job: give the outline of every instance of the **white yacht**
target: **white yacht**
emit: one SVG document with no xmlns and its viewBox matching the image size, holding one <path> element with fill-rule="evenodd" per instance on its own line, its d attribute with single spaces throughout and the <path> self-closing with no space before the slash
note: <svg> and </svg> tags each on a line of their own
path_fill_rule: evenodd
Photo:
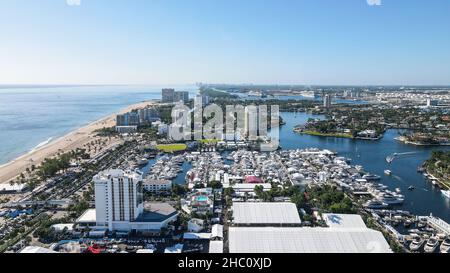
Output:
<svg viewBox="0 0 450 273">
<path fill-rule="evenodd" d="M 429 238 L 424 248 L 424 251 L 427 253 L 434 253 L 437 248 L 439 244 L 438 238 L 433 236 L 434 237 Z"/>
<path fill-rule="evenodd" d="M 446 197 L 450 199 L 450 190 L 441 190 L 442 194 Z"/>
<path fill-rule="evenodd" d="M 443 253 L 450 253 L 450 237 L 449 237 L 445 239 L 442 243 L 440 247 L 440 252 Z"/>
<path fill-rule="evenodd" d="M 373 180 L 380 180 L 381 178 L 380 176 L 373 174 L 366 174 L 365 176 L 364 174 L 362 178 L 368 180 L 368 181 Z"/>
<path fill-rule="evenodd" d="M 400 196 L 398 196 L 398 197 L 391 194 L 383 194 L 378 198 L 379 200 L 380 201 L 389 205 L 398 205 L 403 204 L 404 200 L 405 199 Z"/>
<path fill-rule="evenodd" d="M 376 200 L 371 200 L 364 204 L 364 208 L 365 207 L 369 209 L 383 209 L 388 207 L 389 205 L 386 203 L 381 202 Z"/>
<path fill-rule="evenodd" d="M 139 166 L 143 166 L 147 164 L 148 163 L 148 159 L 144 158 L 141 158 L 137 160 L 138 167 Z"/>
<path fill-rule="evenodd" d="M 417 237 L 411 242 L 409 247 L 411 251 L 418 251 L 423 245 L 425 241 L 425 240 L 419 237 Z"/>
</svg>

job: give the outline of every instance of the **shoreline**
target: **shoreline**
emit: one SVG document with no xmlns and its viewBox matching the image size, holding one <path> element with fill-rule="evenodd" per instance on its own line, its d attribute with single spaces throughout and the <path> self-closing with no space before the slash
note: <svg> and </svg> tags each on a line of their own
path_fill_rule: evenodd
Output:
<svg viewBox="0 0 450 273">
<path fill-rule="evenodd" d="M 393 139 L 400 142 L 401 142 L 408 145 L 421 146 L 450 146 L 450 143 L 446 143 L 430 144 L 416 142 L 410 141 L 403 137 L 397 137 Z"/>
<path fill-rule="evenodd" d="M 450 190 L 450 186 L 447 183 L 443 182 L 441 178 L 437 178 L 435 175 L 431 174 L 431 172 L 429 170 L 425 169 L 424 175 L 427 180 L 434 184 L 433 181 L 434 180 L 437 185 L 442 189 L 444 188 L 444 190 Z"/>
<path fill-rule="evenodd" d="M 92 133 L 96 130 L 106 127 L 111 127 L 115 125 L 116 115 L 131 111 L 131 110 L 146 107 L 144 106 L 155 104 L 155 100 L 149 100 L 130 105 L 114 113 L 79 127 L 60 137 L 53 139 L 43 146 L 31 150 L 4 164 L 0 165 L 0 184 L 4 184 L 15 178 L 33 165 L 37 166 L 47 158 L 51 157 L 61 152 L 66 152 L 74 149 L 83 147 L 87 143 L 93 141 L 97 137 Z"/>
</svg>

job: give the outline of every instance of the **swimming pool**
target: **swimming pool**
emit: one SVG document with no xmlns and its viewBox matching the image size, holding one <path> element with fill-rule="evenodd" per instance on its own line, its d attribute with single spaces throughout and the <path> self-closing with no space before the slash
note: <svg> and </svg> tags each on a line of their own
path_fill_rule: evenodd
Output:
<svg viewBox="0 0 450 273">
<path fill-rule="evenodd" d="M 205 202 L 209 199 L 208 198 L 207 196 L 197 196 L 196 199 L 197 201 L 201 202 Z"/>
</svg>

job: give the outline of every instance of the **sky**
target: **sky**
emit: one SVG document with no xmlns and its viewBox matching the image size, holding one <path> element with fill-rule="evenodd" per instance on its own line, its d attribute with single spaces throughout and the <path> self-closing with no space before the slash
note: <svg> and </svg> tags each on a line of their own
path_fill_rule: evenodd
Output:
<svg viewBox="0 0 450 273">
<path fill-rule="evenodd" d="M 450 1 L 445 0 L 153 0 L 0 0 L 0 84 L 188 84 L 197 82 L 212 83 L 296 84 L 325 85 L 450 85 Z"/>
</svg>

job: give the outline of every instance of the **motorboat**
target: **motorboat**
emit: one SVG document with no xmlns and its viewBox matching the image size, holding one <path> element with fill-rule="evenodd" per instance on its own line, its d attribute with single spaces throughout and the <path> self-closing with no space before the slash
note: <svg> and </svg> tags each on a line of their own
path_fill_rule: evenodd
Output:
<svg viewBox="0 0 450 273">
<path fill-rule="evenodd" d="M 427 253 L 434 253 L 437 248 L 439 244 L 439 243 L 438 239 L 434 236 L 429 239 L 428 240 L 424 248 L 424 251 Z"/>
<path fill-rule="evenodd" d="M 398 205 L 403 204 L 404 200 L 404 198 L 393 196 L 395 195 L 387 194 L 383 194 L 378 198 L 379 200 L 380 201 L 389 205 Z"/>
<path fill-rule="evenodd" d="M 380 176 L 373 174 L 366 174 L 365 176 L 364 174 L 362 178 L 368 180 L 368 181 L 373 180 L 371 181 L 376 180 L 380 180 L 381 178 Z"/>
<path fill-rule="evenodd" d="M 415 187 L 414 186 L 411 186 L 407 189 L 411 191 L 415 190 Z"/>
<path fill-rule="evenodd" d="M 144 158 L 140 158 L 142 159 L 138 159 L 137 162 L 138 166 L 143 166 L 147 164 L 148 163 L 148 159 Z"/>
<path fill-rule="evenodd" d="M 411 251 L 418 251 L 424 244 L 425 240 L 419 237 L 417 237 L 410 243 L 409 247 Z"/>
<path fill-rule="evenodd" d="M 390 170 L 385 170 L 384 173 L 389 176 L 392 175 L 392 171 Z"/>
<path fill-rule="evenodd" d="M 442 243 L 440 247 L 440 252 L 443 253 L 450 253 L 450 237 L 447 237 Z"/>
<path fill-rule="evenodd" d="M 442 194 L 446 197 L 450 199 L 450 190 L 441 190 Z"/>
<path fill-rule="evenodd" d="M 380 201 L 376 200 L 372 200 L 365 203 L 364 206 L 365 207 L 369 209 L 383 209 L 388 207 L 389 205 Z"/>
<path fill-rule="evenodd" d="M 411 220 L 408 219 L 404 221 L 404 227 L 407 228 L 411 226 L 414 222 Z"/>
</svg>

